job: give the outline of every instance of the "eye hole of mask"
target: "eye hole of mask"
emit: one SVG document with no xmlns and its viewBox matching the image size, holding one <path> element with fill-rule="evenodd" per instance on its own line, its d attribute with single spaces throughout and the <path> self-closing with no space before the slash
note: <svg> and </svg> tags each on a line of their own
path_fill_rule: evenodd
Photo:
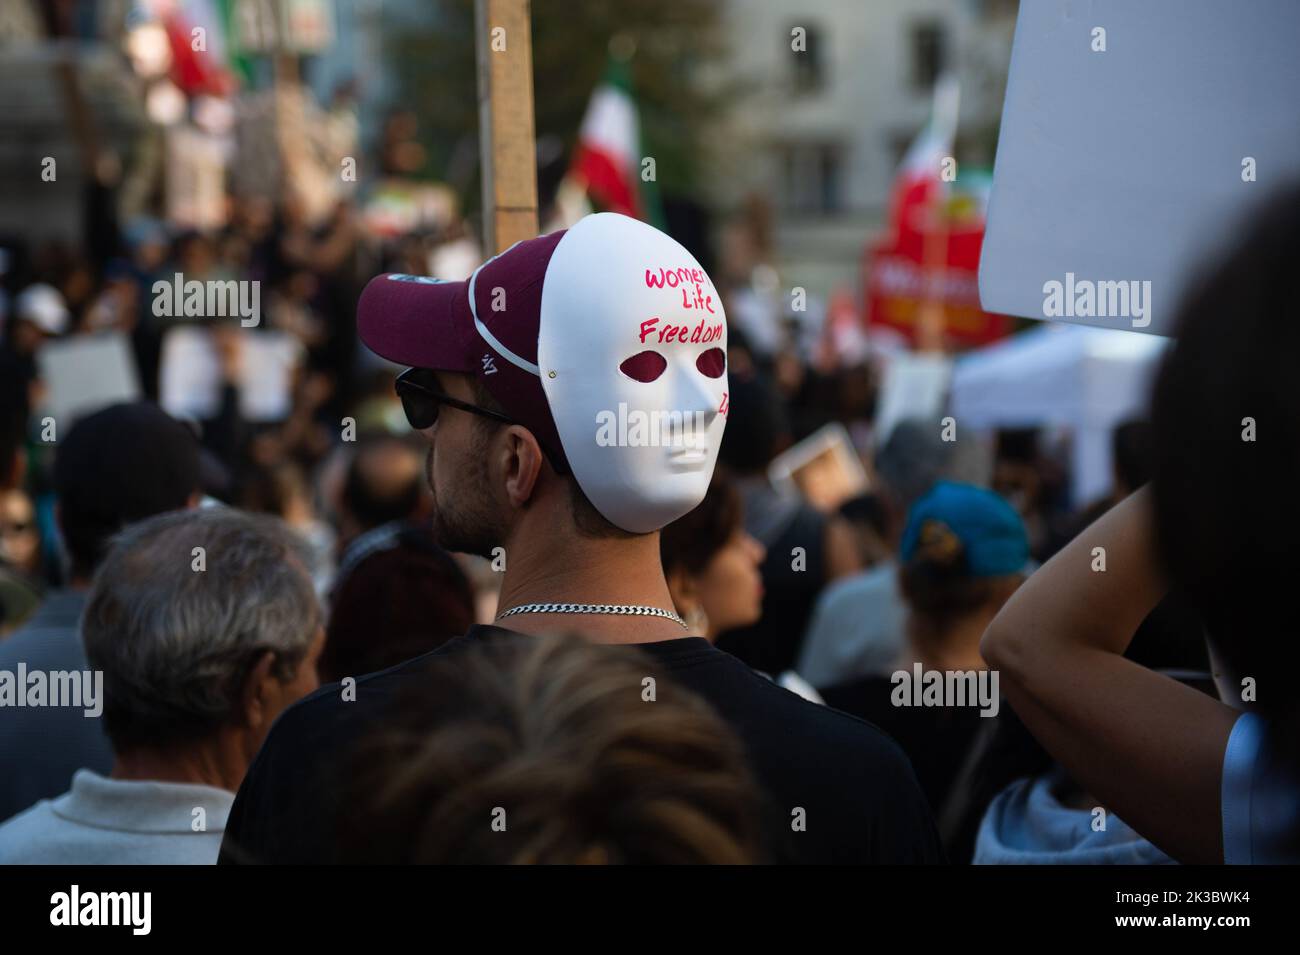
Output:
<svg viewBox="0 0 1300 955">
<path fill-rule="evenodd" d="M 656 380 L 666 368 L 667 364 L 666 359 L 658 353 L 652 350 L 646 350 L 630 357 L 621 363 L 619 367 L 622 372 L 629 377 L 640 382 L 647 383 Z"/>
<path fill-rule="evenodd" d="M 726 364 L 725 352 L 720 348 L 715 347 L 705 351 L 698 356 L 696 364 L 699 371 L 710 378 L 719 378 L 725 370 Z"/>
</svg>

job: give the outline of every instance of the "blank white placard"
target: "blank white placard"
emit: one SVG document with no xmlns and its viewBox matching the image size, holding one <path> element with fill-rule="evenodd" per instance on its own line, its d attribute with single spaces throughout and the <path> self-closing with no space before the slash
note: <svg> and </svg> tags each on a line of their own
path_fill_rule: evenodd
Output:
<svg viewBox="0 0 1300 955">
<path fill-rule="evenodd" d="M 1149 325 L 1138 327 L 1132 315 L 1059 318 L 1083 324 L 1169 334 L 1182 292 L 1213 255 L 1239 237 L 1252 206 L 1266 202 L 1279 186 L 1300 177 L 1300 2 L 1293 0 L 1026 0 L 1020 4 L 979 276 L 982 306 L 988 311 L 1045 319 L 1045 283 L 1067 281 L 1150 282 Z M 1254 159 L 1256 181 L 1243 181 L 1243 160 Z M 1105 52 L 1094 52 L 1096 28 L 1105 29 Z"/>
</svg>

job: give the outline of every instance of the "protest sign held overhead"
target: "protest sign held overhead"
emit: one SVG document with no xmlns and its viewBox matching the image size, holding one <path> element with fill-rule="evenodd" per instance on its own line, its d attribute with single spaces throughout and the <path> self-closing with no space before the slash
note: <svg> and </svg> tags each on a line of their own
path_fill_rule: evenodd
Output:
<svg viewBox="0 0 1300 955">
<path fill-rule="evenodd" d="M 1179 301 L 1202 272 L 1204 263 L 1240 232 L 1244 219 L 1264 206 L 1280 185 L 1300 174 L 1300 126 L 1294 105 L 1300 100 L 1300 5 L 1284 0 L 1231 4 L 1208 0 L 1099 0 L 1091 4 L 1022 3 L 1009 76 L 980 273 L 980 297 L 985 309 L 1021 316 L 1168 335 Z"/>
</svg>

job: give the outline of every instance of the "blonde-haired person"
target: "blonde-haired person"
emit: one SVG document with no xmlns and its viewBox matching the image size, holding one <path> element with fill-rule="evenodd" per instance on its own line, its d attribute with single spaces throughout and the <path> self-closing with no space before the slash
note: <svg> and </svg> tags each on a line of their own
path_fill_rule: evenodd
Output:
<svg viewBox="0 0 1300 955">
<path fill-rule="evenodd" d="M 348 758 L 349 787 L 338 814 L 340 862 L 393 864 L 736 864 L 762 861 L 757 790 L 738 740 L 701 697 L 671 682 L 647 657 L 592 643 L 576 635 L 523 636 L 501 633 L 460 654 L 433 658 L 416 690 L 397 701 L 389 726 L 364 741 Z"/>
</svg>

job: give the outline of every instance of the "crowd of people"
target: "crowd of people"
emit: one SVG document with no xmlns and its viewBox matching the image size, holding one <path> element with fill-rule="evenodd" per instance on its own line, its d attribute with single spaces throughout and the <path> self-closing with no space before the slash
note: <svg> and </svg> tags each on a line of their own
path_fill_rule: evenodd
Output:
<svg viewBox="0 0 1300 955">
<path fill-rule="evenodd" d="M 732 326 L 716 359 L 685 336 L 647 339 L 645 314 L 678 317 L 636 273 L 651 263 L 704 273 L 689 251 L 648 225 L 606 214 L 520 245 L 469 274 L 427 278 L 438 235 L 371 242 L 347 203 L 314 229 L 290 205 L 238 204 L 224 232 L 170 234 L 161 222 L 136 223 L 104 258 L 49 245 L 7 254 L 0 362 L 0 668 L 14 697 L 32 692 L 19 675 L 46 674 L 50 700 L 20 707 L 0 693 L 0 863 L 566 862 L 1129 863 L 1294 861 L 1300 854 L 1297 698 L 1287 678 L 1295 644 L 1284 636 L 1300 423 L 1287 372 L 1286 255 L 1300 240 L 1300 195 L 1292 191 L 1244 227 L 1245 240 L 1188 297 L 1148 415 L 1115 430 L 1113 492 L 1071 508 L 1062 465 L 1026 431 L 997 434 L 991 459 L 975 433 L 945 441 L 938 420 L 906 419 L 880 441 L 870 433 L 879 381 L 869 361 L 838 368 L 811 362 L 796 329 L 773 316 L 774 347 Z M 142 395 L 49 426 L 43 348 L 112 331 L 125 335 Z M 652 392 L 652 402 L 701 414 L 705 448 L 665 454 L 597 446 L 577 414 Z M 868 489 L 829 506 L 770 476 L 777 455 L 830 421 L 846 425 L 869 476 Z M 265 283 L 266 321 L 249 329 L 226 317 L 160 318 L 151 306 L 154 281 L 176 274 Z M 207 414 L 181 414 L 167 339 L 182 324 L 210 343 L 220 378 Z M 267 335 L 292 343 L 279 411 L 249 413 L 249 357 Z M 54 701 L 55 674 L 84 674 L 96 699 Z M 734 301 L 725 267 L 717 284 L 719 315 Z M 971 692 L 954 702 L 952 674 Z"/>
</svg>

